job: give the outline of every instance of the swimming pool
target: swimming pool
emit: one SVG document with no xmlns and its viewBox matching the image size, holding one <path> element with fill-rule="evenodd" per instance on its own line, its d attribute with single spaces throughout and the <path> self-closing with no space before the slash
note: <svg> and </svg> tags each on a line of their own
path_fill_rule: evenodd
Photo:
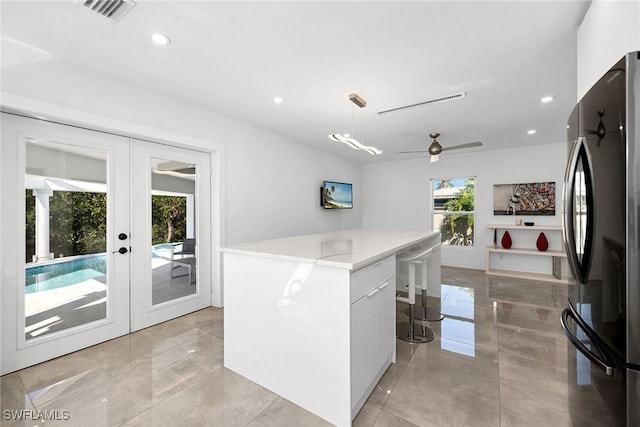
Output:
<svg viewBox="0 0 640 427">
<path fill-rule="evenodd" d="M 85 281 L 106 275 L 106 254 L 102 253 L 75 257 L 54 262 L 25 268 L 25 292 L 26 294 L 55 289 L 72 285 Z"/>
<path fill-rule="evenodd" d="M 56 289 L 80 283 L 89 280 L 99 278 L 106 275 L 106 253 L 75 256 L 67 259 L 61 258 L 49 263 L 33 266 L 27 266 L 25 269 L 25 294 L 48 290 Z M 152 258 L 165 258 L 170 256 L 172 244 L 160 244 L 152 247 Z"/>
</svg>

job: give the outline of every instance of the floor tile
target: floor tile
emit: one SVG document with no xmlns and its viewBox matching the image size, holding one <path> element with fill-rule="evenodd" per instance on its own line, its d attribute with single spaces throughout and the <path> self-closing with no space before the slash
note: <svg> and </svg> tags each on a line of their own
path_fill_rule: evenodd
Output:
<svg viewBox="0 0 640 427">
<path fill-rule="evenodd" d="M 499 425 L 499 384 L 497 351 L 477 348 L 461 343 L 456 348 L 458 352 L 443 350 L 440 338 L 421 346 L 422 350 L 415 353 L 383 410 L 418 425 Z"/>
<path fill-rule="evenodd" d="M 396 340 L 396 363 L 389 367 L 354 420 L 353 426 L 419 426 L 438 427 L 461 426 L 608 426 L 617 423 L 594 385 L 610 380 L 594 368 L 569 345 L 559 325 L 559 314 L 566 304 L 568 286 L 536 281 L 486 276 L 483 271 L 442 267 L 441 298 L 427 297 L 428 306 L 444 312 L 443 321 L 429 323 L 436 337 L 431 343 L 413 344 Z M 325 426 L 327 422 L 264 388 L 224 368 L 224 309 L 208 308 L 178 318 L 0 378 L 0 407 L 3 412 L 2 426 L 151 426 Z M 42 423 L 27 417 L 40 411 L 69 413 L 69 419 Z M 408 321 L 406 304 L 398 303 L 396 308 L 397 321 Z M 5 418 L 6 414 L 22 412 L 22 420 Z"/>
<path fill-rule="evenodd" d="M 246 426 L 261 413 L 279 397 L 275 394 L 225 368 L 221 368 L 198 379 L 197 383 L 163 401 L 161 405 L 156 405 L 129 421 L 126 425 L 131 426 L 144 426 L 148 425 L 159 426 L 206 426 L 216 424 L 226 426 Z"/>
<path fill-rule="evenodd" d="M 249 427 L 278 427 L 290 425 L 293 421 L 297 426 L 314 427 L 329 427 L 333 425 L 281 397 L 278 397 L 274 402 L 249 423 Z"/>
</svg>

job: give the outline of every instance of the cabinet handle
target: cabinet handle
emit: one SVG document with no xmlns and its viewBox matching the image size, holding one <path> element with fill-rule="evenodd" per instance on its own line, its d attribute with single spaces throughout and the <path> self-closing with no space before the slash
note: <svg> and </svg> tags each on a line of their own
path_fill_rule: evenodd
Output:
<svg viewBox="0 0 640 427">
<path fill-rule="evenodd" d="M 378 287 L 377 289 L 380 290 L 384 289 L 391 281 L 391 279 L 388 280 Z"/>
<path fill-rule="evenodd" d="M 376 288 L 375 288 L 370 292 L 366 294 L 368 298 L 372 296 L 380 290 L 380 288 L 378 287 Z"/>
</svg>

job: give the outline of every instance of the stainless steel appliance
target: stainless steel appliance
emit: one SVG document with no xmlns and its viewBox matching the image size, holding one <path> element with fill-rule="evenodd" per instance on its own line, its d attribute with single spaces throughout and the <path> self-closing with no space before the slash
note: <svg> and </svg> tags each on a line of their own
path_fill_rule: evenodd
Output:
<svg viewBox="0 0 640 427">
<path fill-rule="evenodd" d="M 566 171 L 563 195 L 563 236 L 570 267 L 576 279 L 576 284 L 570 287 L 568 307 L 563 311 L 561 320 L 566 336 L 579 353 L 578 359 L 591 361 L 578 366 L 576 376 L 578 381 L 589 381 L 607 407 L 611 422 L 616 425 L 640 426 L 640 140 L 640 52 L 634 52 L 625 56 L 610 69 L 582 99 L 572 112 L 568 122 L 569 159 Z"/>
</svg>

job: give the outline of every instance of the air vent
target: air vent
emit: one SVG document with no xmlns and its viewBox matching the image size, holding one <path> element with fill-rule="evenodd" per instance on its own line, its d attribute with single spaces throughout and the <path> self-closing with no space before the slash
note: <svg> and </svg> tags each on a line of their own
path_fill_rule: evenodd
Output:
<svg viewBox="0 0 640 427">
<path fill-rule="evenodd" d="M 136 2 L 132 0 L 81 0 L 83 6 L 86 7 L 95 13 L 103 16 L 115 22 L 117 22 L 136 5 Z"/>
<path fill-rule="evenodd" d="M 381 111 L 378 112 L 379 115 L 399 111 L 406 109 L 423 106 L 436 103 L 440 103 L 454 100 L 464 98 L 466 97 L 466 92 L 457 93 L 448 95 L 409 105 L 394 108 Z"/>
</svg>

